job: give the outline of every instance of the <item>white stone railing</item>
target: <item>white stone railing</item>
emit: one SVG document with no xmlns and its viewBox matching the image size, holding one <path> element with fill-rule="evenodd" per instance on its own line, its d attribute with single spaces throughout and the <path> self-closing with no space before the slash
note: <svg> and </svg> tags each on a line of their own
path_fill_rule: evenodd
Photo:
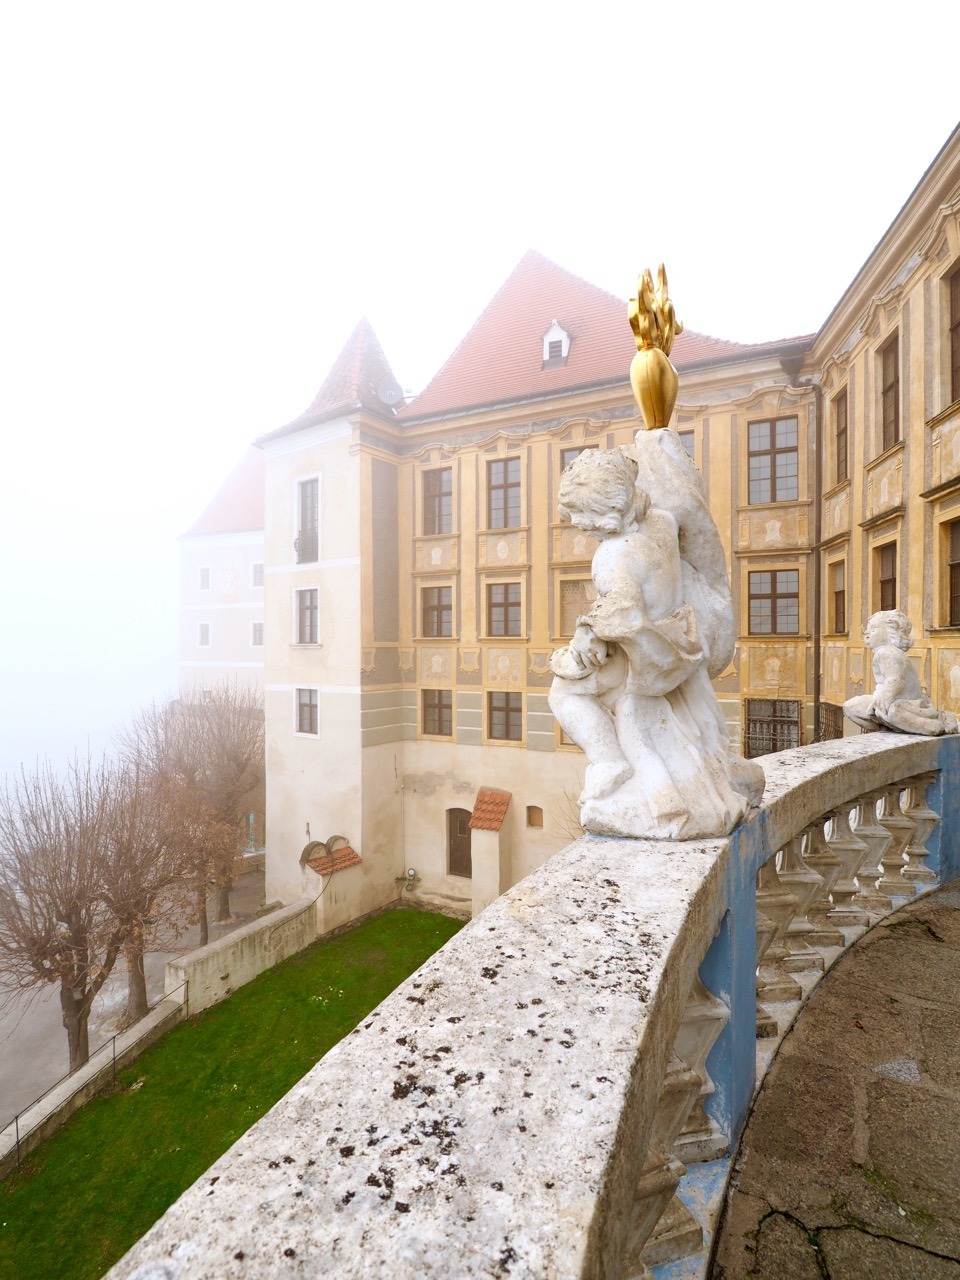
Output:
<svg viewBox="0 0 960 1280">
<path fill-rule="evenodd" d="M 678 843 L 583 837 L 490 906 L 371 1014 L 197 1182 L 109 1275 L 140 1280 L 273 1276 L 591 1278 L 630 1280 L 672 1258 L 704 1253 L 703 1226 L 677 1196 L 704 1169 L 721 1185 L 761 1068 L 822 970 L 870 923 L 902 899 L 954 875 L 960 844 L 960 740 L 873 734 L 765 758 L 769 796 L 763 808 L 727 839 Z"/>
</svg>

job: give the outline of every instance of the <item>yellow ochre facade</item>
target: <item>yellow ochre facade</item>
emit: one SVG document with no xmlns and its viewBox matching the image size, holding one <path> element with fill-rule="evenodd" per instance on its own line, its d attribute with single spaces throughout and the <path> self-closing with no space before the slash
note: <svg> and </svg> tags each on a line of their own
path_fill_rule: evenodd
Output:
<svg viewBox="0 0 960 1280">
<path fill-rule="evenodd" d="M 310 408 L 300 418 L 259 440 L 265 463 L 264 683 L 267 720 L 267 895 L 283 902 L 318 893 L 323 928 L 336 927 L 401 895 L 448 910 L 474 913 L 572 839 L 585 757 L 563 738 L 548 708 L 549 658 L 589 606 L 592 541 L 557 516 L 560 472 L 580 449 L 627 444 L 642 427 L 628 375 L 634 347 L 625 304 L 530 252 L 428 387 L 407 405 L 368 323 L 361 321 Z M 680 375 L 671 424 L 700 467 L 730 568 L 736 617 L 737 653 L 715 684 L 734 740 L 750 755 L 852 731 L 839 714 L 843 699 L 872 687 L 863 626 L 878 607 L 902 607 L 914 623 L 912 658 L 938 706 L 960 712 L 960 133 L 955 131 L 817 335 L 749 346 L 679 331 L 671 358 Z M 322 880 L 300 862 L 306 844 L 343 835 L 362 861 Z M 510 800 L 484 809 L 489 793 L 509 793 Z"/>
</svg>

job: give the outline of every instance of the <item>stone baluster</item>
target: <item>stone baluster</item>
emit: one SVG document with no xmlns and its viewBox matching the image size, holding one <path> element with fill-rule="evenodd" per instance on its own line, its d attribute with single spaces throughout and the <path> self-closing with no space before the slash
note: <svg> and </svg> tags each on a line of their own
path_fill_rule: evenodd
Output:
<svg viewBox="0 0 960 1280">
<path fill-rule="evenodd" d="M 845 805 L 831 813 L 830 832 L 828 839 L 829 848 L 843 863 L 841 874 L 834 884 L 831 894 L 834 906 L 828 915 L 829 922 L 838 928 L 866 927 L 869 923 L 868 913 L 855 901 L 858 890 L 857 876 L 861 866 L 870 852 L 868 845 L 851 830 L 850 819 L 851 805 Z"/>
<path fill-rule="evenodd" d="M 804 853 L 806 864 L 820 876 L 822 883 L 806 914 L 814 927 L 809 937 L 810 944 L 819 947 L 842 947 L 846 944 L 843 934 L 829 922 L 829 914 L 832 909 L 830 894 L 843 869 L 843 862 L 829 847 L 824 830 L 827 818 L 823 817 L 812 824 L 807 833 L 807 843 Z"/>
<path fill-rule="evenodd" d="M 783 940 L 797 909 L 798 897 L 785 888 L 778 877 L 775 856 L 766 862 L 757 873 L 757 954 L 758 966 L 757 989 L 757 1034 L 761 1037 L 776 1036 L 778 1029 L 776 1020 L 766 1006 L 766 1002 L 774 1003 L 799 1000 L 802 995 L 801 987 L 780 965 L 787 952 Z"/>
<path fill-rule="evenodd" d="M 888 898 L 908 897 L 915 892 L 914 886 L 902 874 L 905 866 L 904 853 L 914 834 L 914 822 L 903 813 L 901 806 L 902 784 L 898 783 L 883 789 L 879 822 L 892 838 L 881 859 L 882 875 L 877 885 L 877 890 Z"/>
<path fill-rule="evenodd" d="M 907 798 L 905 814 L 914 824 L 913 834 L 905 852 L 907 863 L 902 872 L 904 879 L 913 884 L 918 892 L 935 883 L 937 878 L 935 873 L 926 863 L 927 854 L 926 843 L 939 820 L 939 816 L 926 802 L 926 790 L 936 779 L 936 773 L 928 773 L 909 779 L 906 784 Z"/>
<path fill-rule="evenodd" d="M 881 859 L 891 842 L 891 835 L 877 820 L 877 803 L 883 793 L 879 791 L 872 791 L 858 798 L 854 826 L 855 835 L 868 846 L 868 852 L 858 873 L 859 889 L 856 902 L 872 916 L 879 917 L 889 913 L 889 899 L 878 891 L 876 886 L 882 872 Z"/>
<path fill-rule="evenodd" d="M 807 911 L 820 889 L 822 882 L 820 875 L 806 864 L 803 857 L 804 838 L 802 833 L 786 844 L 778 857 L 780 861 L 779 876 L 781 884 L 797 898 L 796 912 L 787 929 L 784 939 L 786 953 L 780 963 L 785 971 L 792 973 L 813 969 L 824 970 L 824 957 L 810 945 L 810 935 L 815 931 L 807 916 Z"/>
<path fill-rule="evenodd" d="M 623 1280 L 651 1280 L 650 1265 L 695 1251 L 702 1245 L 702 1232 L 678 1200 L 679 1216 L 672 1204 L 679 1181 L 686 1167 L 672 1152 L 673 1145 L 688 1116 L 700 1090 L 701 1079 L 674 1053 L 665 1076 L 657 1106 L 648 1150 L 635 1190 L 627 1227 L 625 1263 L 622 1272 Z M 656 1239 L 651 1239 L 669 1205 L 670 1212 Z M 675 1215 L 681 1219 L 681 1227 L 673 1222 Z"/>
<path fill-rule="evenodd" d="M 727 1150 L 729 1139 L 705 1112 L 706 1099 L 714 1093 L 714 1084 L 706 1069 L 706 1058 L 730 1017 L 728 1007 L 704 986 L 699 978 L 695 977 L 675 1044 L 675 1052 L 701 1079 L 700 1089 L 674 1147 L 675 1154 L 686 1164 L 714 1159 Z"/>
</svg>

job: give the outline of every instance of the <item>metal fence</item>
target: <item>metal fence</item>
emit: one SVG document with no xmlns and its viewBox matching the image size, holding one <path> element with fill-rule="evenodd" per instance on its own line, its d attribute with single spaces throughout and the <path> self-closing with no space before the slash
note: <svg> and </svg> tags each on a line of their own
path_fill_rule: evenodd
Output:
<svg viewBox="0 0 960 1280">
<path fill-rule="evenodd" d="M 112 1067 L 109 1079 L 102 1082 L 95 1092 L 117 1081 L 117 1040 L 128 1034 L 132 1027 L 124 1031 L 116 1033 L 91 1053 L 86 1063 L 65 1074 L 19 1111 L 0 1129 L 0 1138 L 13 1127 L 17 1168 L 21 1167 L 21 1145 L 48 1117 L 41 1117 L 27 1129 L 21 1128 L 21 1118 L 29 1112 L 66 1081 L 83 1073 L 85 1078 L 77 1083 L 76 1087 L 59 1105 L 65 1105 L 95 1078 L 96 1072 L 88 1072 L 95 1059 L 102 1055 L 103 1060 L 97 1071 Z M 184 982 L 148 1008 L 148 1014 L 168 1000 L 187 988 L 188 983 Z M 154 1028 L 147 1028 L 138 1036 L 125 1045 L 121 1051 L 121 1056 L 125 1055 L 145 1038 Z M 178 1007 L 183 1008 L 186 1002 L 185 993 Z"/>
</svg>

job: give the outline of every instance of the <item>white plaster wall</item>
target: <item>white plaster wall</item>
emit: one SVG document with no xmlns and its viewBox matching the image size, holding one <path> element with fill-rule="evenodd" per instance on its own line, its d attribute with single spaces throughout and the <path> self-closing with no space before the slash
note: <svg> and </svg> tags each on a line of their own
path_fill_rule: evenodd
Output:
<svg viewBox="0 0 960 1280">
<path fill-rule="evenodd" d="M 404 866 L 414 867 L 421 877 L 419 895 L 470 901 L 471 882 L 446 873 L 446 811 L 451 808 L 472 809 L 479 787 L 509 791 L 512 797 L 501 833 L 501 843 L 507 853 L 507 879 L 512 885 L 571 842 L 576 833 L 565 820 L 564 792 L 576 798 L 582 786 L 584 759 L 579 752 L 533 752 L 518 748 L 453 745 L 425 740 L 365 749 L 365 758 L 376 752 L 394 752 L 403 760 L 402 843 Z M 544 809 L 544 828 L 527 828 L 527 805 Z"/>
<path fill-rule="evenodd" d="M 265 535 L 261 532 L 203 535 L 180 538 L 180 686 L 188 694 L 195 686 L 210 687 L 216 683 L 239 681 L 259 689 L 262 685 L 265 649 L 251 644 L 251 623 L 264 620 L 264 589 L 252 586 L 252 565 L 265 559 Z M 202 621 L 210 624 L 210 646 L 199 646 L 199 625 Z M 199 584 L 201 566 L 210 569 L 210 588 L 201 591 Z"/>
<path fill-rule="evenodd" d="M 267 749 L 267 899 L 290 902 L 317 891 L 315 876 L 302 872 L 298 860 L 306 841 L 338 834 L 358 843 L 361 837 L 360 678 L 360 579 L 359 464 L 349 451 L 351 435 L 349 424 L 339 421 L 273 441 L 266 449 L 266 651 L 265 692 Z M 319 561 L 296 565 L 294 543 L 298 527 L 298 482 L 316 474 L 320 479 Z M 319 644 L 304 647 L 296 643 L 296 590 L 317 588 L 319 607 Z M 313 687 L 319 690 L 319 733 L 315 736 L 296 733 L 296 689 Z M 344 891 L 343 882 L 356 873 L 352 870 L 337 874 L 328 895 L 331 909 Z"/>
</svg>

